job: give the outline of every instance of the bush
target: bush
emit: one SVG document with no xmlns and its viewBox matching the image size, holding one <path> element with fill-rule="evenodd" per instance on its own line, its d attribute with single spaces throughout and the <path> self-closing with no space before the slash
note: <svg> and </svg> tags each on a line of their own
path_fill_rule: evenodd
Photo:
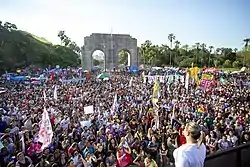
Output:
<svg viewBox="0 0 250 167">
<path fill-rule="evenodd" d="M 236 68 L 240 67 L 240 62 L 238 61 L 234 61 L 232 64 L 233 67 Z"/>
<path fill-rule="evenodd" d="M 230 68 L 231 66 L 231 61 L 230 60 L 226 60 L 223 65 L 224 68 Z"/>
</svg>

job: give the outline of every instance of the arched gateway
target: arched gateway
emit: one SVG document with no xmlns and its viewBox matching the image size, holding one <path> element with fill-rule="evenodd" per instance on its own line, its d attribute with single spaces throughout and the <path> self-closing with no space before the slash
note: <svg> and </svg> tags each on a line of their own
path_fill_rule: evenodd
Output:
<svg viewBox="0 0 250 167">
<path fill-rule="evenodd" d="M 130 56 L 128 59 L 129 60 L 128 65 L 130 66 L 134 66 L 138 67 L 139 65 L 139 57 L 137 45 L 137 39 L 133 38 L 129 35 L 119 34 L 108 34 L 94 33 L 89 36 L 84 37 L 84 45 L 82 48 L 82 68 L 85 70 L 89 70 L 92 68 L 93 64 L 93 60 L 92 55 L 94 51 L 99 50 L 103 51 L 104 53 L 104 68 L 106 69 L 110 69 L 117 68 L 118 66 L 118 54 L 120 50 L 124 50 L 128 51 Z"/>
</svg>

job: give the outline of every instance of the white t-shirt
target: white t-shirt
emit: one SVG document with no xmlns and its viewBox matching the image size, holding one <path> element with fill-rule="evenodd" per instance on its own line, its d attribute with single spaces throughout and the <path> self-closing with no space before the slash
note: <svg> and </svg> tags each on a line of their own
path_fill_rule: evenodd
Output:
<svg viewBox="0 0 250 167">
<path fill-rule="evenodd" d="M 175 163 L 176 167 L 204 167 L 204 161 L 206 157 L 206 148 L 204 144 L 202 142 L 202 145 L 198 148 L 197 144 L 185 144 L 176 149 L 175 150 L 173 154 L 174 155 Z"/>
</svg>

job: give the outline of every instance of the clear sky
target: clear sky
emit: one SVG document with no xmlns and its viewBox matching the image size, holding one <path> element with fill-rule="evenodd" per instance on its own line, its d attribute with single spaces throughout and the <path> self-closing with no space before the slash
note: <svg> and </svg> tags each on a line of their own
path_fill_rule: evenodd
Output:
<svg viewBox="0 0 250 167">
<path fill-rule="evenodd" d="M 138 46 L 146 40 L 150 40 L 156 44 L 169 44 L 168 39 L 168 34 L 173 32 L 182 45 L 187 44 L 190 46 L 197 42 L 204 43 L 218 47 L 222 47 L 242 48 L 244 38 L 250 37 L 250 0 L 0 0 L 0 20 L 10 22 L 16 24 L 18 28 L 32 33 L 38 36 L 44 37 L 54 43 L 61 43 L 57 35 L 60 30 L 65 30 L 66 34 L 79 45 L 84 45 L 84 37 L 94 33 L 111 33 L 111 29 L 113 33 L 129 34 L 138 39 Z"/>
</svg>

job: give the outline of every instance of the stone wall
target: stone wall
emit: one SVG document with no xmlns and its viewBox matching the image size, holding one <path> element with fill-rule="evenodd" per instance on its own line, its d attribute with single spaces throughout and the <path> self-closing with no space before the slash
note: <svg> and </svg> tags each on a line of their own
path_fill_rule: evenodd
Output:
<svg viewBox="0 0 250 167">
<path fill-rule="evenodd" d="M 139 59 L 140 61 L 138 54 L 137 39 L 133 38 L 129 35 L 121 34 L 106 34 L 94 33 L 84 38 L 84 45 L 82 48 L 82 68 L 85 70 L 90 70 L 93 65 L 93 60 L 92 55 L 94 51 L 99 50 L 103 51 L 104 53 L 104 59 L 105 59 L 104 63 L 105 69 L 113 69 L 114 67 L 118 67 L 118 55 L 119 51 L 124 50 L 128 51 L 130 54 L 130 64 L 128 65 L 135 66 L 139 66 Z"/>
</svg>

